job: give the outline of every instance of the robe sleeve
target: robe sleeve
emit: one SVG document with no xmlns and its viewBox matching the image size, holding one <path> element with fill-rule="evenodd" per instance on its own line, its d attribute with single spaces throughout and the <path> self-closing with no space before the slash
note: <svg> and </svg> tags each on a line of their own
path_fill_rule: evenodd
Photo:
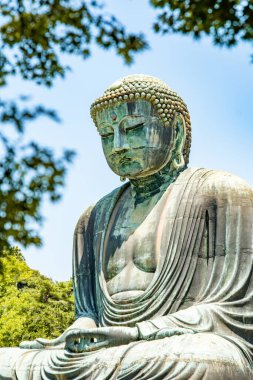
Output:
<svg viewBox="0 0 253 380">
<path fill-rule="evenodd" d="M 252 351 L 253 333 L 253 189 L 242 180 L 232 175 L 215 172 L 200 190 L 196 197 L 199 206 L 203 208 L 202 213 L 206 218 L 207 231 L 203 235 L 204 243 L 208 251 L 203 260 L 202 254 L 198 252 L 198 262 L 202 260 L 201 268 L 208 267 L 208 271 L 196 274 L 198 267 L 195 268 L 195 274 L 199 281 L 192 282 L 189 287 L 189 292 L 195 287 L 193 305 L 185 308 L 182 304 L 177 311 L 138 323 L 139 334 L 141 339 L 147 339 L 153 336 L 162 329 L 186 328 L 197 332 L 209 332 L 218 334 L 229 339 L 235 339 L 245 343 Z"/>
<path fill-rule="evenodd" d="M 250 317 L 252 322 L 253 315 L 248 313 L 244 316 L 243 310 L 240 310 L 236 305 L 202 304 L 204 305 L 196 305 L 169 315 L 158 317 L 152 320 L 137 323 L 140 338 L 145 340 L 155 336 L 156 333 L 164 329 L 177 329 L 179 328 L 188 329 L 195 333 L 208 332 L 214 333 L 224 337 L 239 338 L 245 339 L 251 345 L 253 336 L 252 331 L 253 325 L 246 322 L 246 319 Z"/>
<path fill-rule="evenodd" d="M 98 317 L 96 303 L 95 276 L 95 264 L 92 241 L 93 234 L 92 211 L 92 206 L 83 213 L 79 219 L 75 229 L 73 243 L 73 282 L 75 305 L 75 315 L 76 319 L 80 317 L 87 317 L 93 319 L 98 325 Z"/>
</svg>

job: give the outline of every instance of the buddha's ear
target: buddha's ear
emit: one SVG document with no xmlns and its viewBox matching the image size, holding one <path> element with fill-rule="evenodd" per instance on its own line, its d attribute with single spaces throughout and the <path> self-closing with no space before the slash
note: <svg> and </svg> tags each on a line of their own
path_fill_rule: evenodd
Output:
<svg viewBox="0 0 253 380">
<path fill-rule="evenodd" d="M 185 120 L 182 114 L 177 112 L 174 117 L 173 124 L 173 133 L 174 139 L 172 159 L 172 165 L 177 171 L 185 166 L 185 162 L 183 153 L 186 137 L 186 125 Z"/>
</svg>

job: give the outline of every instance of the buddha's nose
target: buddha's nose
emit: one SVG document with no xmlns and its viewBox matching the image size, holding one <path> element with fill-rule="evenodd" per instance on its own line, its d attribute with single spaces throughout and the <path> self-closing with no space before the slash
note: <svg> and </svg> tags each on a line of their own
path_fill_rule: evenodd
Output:
<svg viewBox="0 0 253 380">
<path fill-rule="evenodd" d="M 115 128 L 114 135 L 114 140 L 113 151 L 116 152 L 120 152 L 125 151 L 129 148 L 127 143 L 126 142 L 126 137 L 125 133 L 118 128 Z"/>
</svg>

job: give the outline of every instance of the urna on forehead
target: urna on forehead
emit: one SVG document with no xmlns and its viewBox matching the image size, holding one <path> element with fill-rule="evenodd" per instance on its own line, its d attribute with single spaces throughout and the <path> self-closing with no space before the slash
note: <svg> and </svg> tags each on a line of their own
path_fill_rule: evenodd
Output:
<svg viewBox="0 0 253 380">
<path fill-rule="evenodd" d="M 115 106 L 122 103 L 131 103 L 141 99 L 150 102 L 154 107 L 165 127 L 173 125 L 176 114 L 180 113 L 184 117 L 186 130 L 186 139 L 184 149 L 184 155 L 186 162 L 188 162 L 191 140 L 191 129 L 190 116 L 186 105 L 182 98 L 163 81 L 155 77 L 141 74 L 134 74 L 122 78 L 116 81 L 105 90 L 103 94 L 92 103 L 91 108 L 91 116 L 96 126 L 97 126 L 96 114 L 97 115 L 99 111 Z"/>
</svg>

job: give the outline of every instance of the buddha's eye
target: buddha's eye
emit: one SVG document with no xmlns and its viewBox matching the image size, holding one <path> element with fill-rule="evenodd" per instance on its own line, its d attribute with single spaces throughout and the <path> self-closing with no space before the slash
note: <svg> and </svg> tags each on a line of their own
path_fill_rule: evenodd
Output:
<svg viewBox="0 0 253 380">
<path fill-rule="evenodd" d="M 128 131 L 142 127 L 144 125 L 144 121 L 143 123 L 140 123 L 129 126 L 126 128 L 125 129 L 127 133 Z"/>
<path fill-rule="evenodd" d="M 141 116 L 136 116 L 127 119 L 124 124 L 124 128 L 127 133 L 128 131 L 142 127 L 145 123 L 146 122 L 146 118 Z"/>
<path fill-rule="evenodd" d="M 99 128 L 98 131 L 102 139 L 105 138 L 109 137 L 114 135 L 114 131 L 112 127 L 110 126 L 104 126 L 106 127 Z"/>
<path fill-rule="evenodd" d="M 114 135 L 113 131 L 112 133 L 100 134 L 101 138 L 104 139 L 110 137 L 112 137 Z"/>
</svg>

